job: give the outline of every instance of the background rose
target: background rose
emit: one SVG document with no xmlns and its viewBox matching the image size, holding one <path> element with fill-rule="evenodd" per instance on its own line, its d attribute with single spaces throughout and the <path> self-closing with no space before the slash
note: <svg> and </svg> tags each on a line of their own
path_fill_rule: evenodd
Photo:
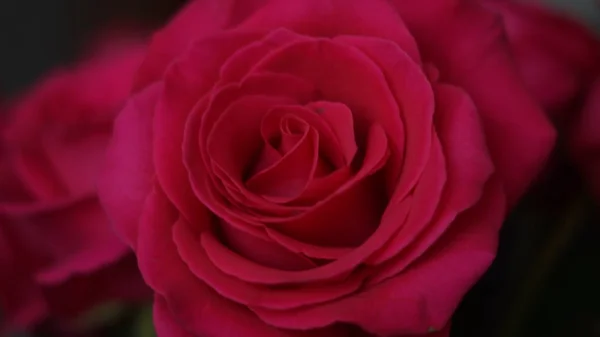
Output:
<svg viewBox="0 0 600 337">
<path fill-rule="evenodd" d="M 503 28 L 478 5 L 467 1 L 430 1 L 426 3 L 399 1 L 194 1 L 155 37 L 136 81 L 137 93 L 118 118 L 100 196 L 118 230 L 137 253 L 144 278 L 155 291 L 155 323 L 160 336 L 343 336 L 364 333 L 389 336 L 448 332 L 448 320 L 462 296 L 488 266 L 495 254 L 498 229 L 509 204 L 513 205 L 539 169 L 553 141 L 553 131 L 521 86 L 500 38 Z"/>
<path fill-rule="evenodd" d="M 597 197 L 600 197 L 600 79 L 597 80 L 590 93 L 582 111 L 571 131 L 572 132 L 571 147 L 575 158 L 586 178 L 590 188 Z"/>
<path fill-rule="evenodd" d="M 592 185 L 592 189 L 598 190 L 596 177 L 598 156 L 594 154 L 598 146 L 596 132 L 598 128 L 597 97 L 599 92 L 597 79 L 600 75 L 600 40 L 596 33 L 574 18 L 540 4 L 506 0 L 487 0 L 486 4 L 500 13 L 505 23 L 510 44 L 521 73 L 535 97 L 550 115 L 556 118 L 556 125 L 565 131 L 566 138 L 572 138 L 570 150 Z"/>
<path fill-rule="evenodd" d="M 96 304 L 119 299 L 139 299 L 149 294 L 137 271 L 135 258 L 114 234 L 96 196 L 96 180 L 111 132 L 113 119 L 122 106 L 131 86 L 131 81 L 143 55 L 143 48 L 137 41 L 135 45 L 117 47 L 103 43 L 96 56 L 73 69 L 56 71 L 13 104 L 4 128 L 0 167 L 0 305 L 2 309 L 4 324 L 23 327 L 39 321 L 49 315 L 62 320 L 75 318 Z"/>
<path fill-rule="evenodd" d="M 561 12 L 551 10 L 545 6 L 533 2 L 506 0 L 485 0 L 484 2 L 501 15 L 505 25 L 509 42 L 519 69 L 525 80 L 528 87 L 547 112 L 556 117 L 562 116 L 568 120 L 581 107 L 595 78 L 600 71 L 600 44 L 593 32 L 578 21 Z"/>
</svg>

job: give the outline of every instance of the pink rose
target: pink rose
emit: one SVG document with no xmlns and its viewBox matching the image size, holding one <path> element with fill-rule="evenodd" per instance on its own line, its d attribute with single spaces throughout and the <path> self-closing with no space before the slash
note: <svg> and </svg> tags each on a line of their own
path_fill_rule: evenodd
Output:
<svg viewBox="0 0 600 337">
<path fill-rule="evenodd" d="M 143 299 L 148 293 L 136 267 L 135 257 L 113 232 L 97 198 L 96 187 L 97 178 L 111 134 L 113 120 L 129 94 L 134 72 L 142 61 L 143 49 L 137 46 L 119 50 L 111 49 L 71 70 L 56 71 L 25 95 L 10 109 L 8 120 L 4 128 L 2 148 L 0 155 L 0 307 L 3 313 L 4 325 L 25 327 L 49 316 L 60 320 L 73 318 L 94 305 L 109 300 Z"/>
<path fill-rule="evenodd" d="M 373 336 L 448 335 L 450 317 L 461 299 L 495 257 L 498 231 L 509 206 L 515 203 L 538 172 L 554 142 L 554 131 L 521 84 L 503 42 L 501 22 L 475 2 L 451 0 L 411 1 L 357 0 L 207 0 L 191 2 L 170 24 L 156 34 L 136 79 L 136 93 L 117 119 L 104 174 L 99 186 L 101 199 L 120 234 L 136 252 L 144 279 L 155 291 L 155 323 L 159 336 L 259 336 Z"/>
<path fill-rule="evenodd" d="M 508 38 L 520 71 L 524 78 L 528 87 L 547 112 L 557 117 L 556 115 L 569 115 L 576 110 L 584 99 L 595 77 L 600 71 L 600 44 L 598 40 L 590 30 L 577 21 L 562 14 L 551 10 L 545 6 L 520 1 L 502 0 L 486 0 L 485 3 L 495 10 L 499 12 L 505 24 Z"/>
</svg>

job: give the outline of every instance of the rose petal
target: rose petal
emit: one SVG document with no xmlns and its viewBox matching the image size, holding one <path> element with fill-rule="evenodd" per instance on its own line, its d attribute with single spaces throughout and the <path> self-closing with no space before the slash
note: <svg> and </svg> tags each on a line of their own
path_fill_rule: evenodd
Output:
<svg viewBox="0 0 600 337">
<path fill-rule="evenodd" d="M 203 0 L 191 2 L 172 19 L 167 26 L 160 30 L 153 37 L 148 49 L 148 53 L 137 75 L 134 85 L 136 91 L 144 88 L 152 83 L 161 79 L 168 67 L 176 58 L 184 53 L 193 42 L 219 32 L 224 28 L 252 13 L 257 4 L 263 2 L 259 0 L 240 1 L 234 0 Z"/>
<path fill-rule="evenodd" d="M 147 300 L 151 295 L 151 291 L 144 283 L 137 268 L 136 258 L 132 255 L 128 256 L 91 273 L 75 275 L 62 283 L 43 286 L 44 298 L 48 304 L 54 317 L 61 321 L 71 320 L 87 310 L 103 303 L 118 301 L 129 302 L 133 303 Z"/>
<path fill-rule="evenodd" d="M 262 59 L 274 52 L 285 46 L 295 42 L 309 39 L 310 38 L 295 33 L 284 28 L 279 27 L 269 32 L 266 36 L 244 46 L 234 53 L 225 61 L 220 69 L 219 79 L 217 85 L 220 86 L 232 83 L 239 82 L 244 78 L 251 73 L 256 64 Z"/>
<path fill-rule="evenodd" d="M 139 245 L 137 250 L 140 268 L 146 282 L 160 295 L 164 297 L 173 316 L 177 318 L 185 330 L 192 331 L 197 335 L 265 337 L 287 337 L 287 333 L 273 328 L 265 324 L 244 308 L 225 299 L 195 277 L 181 259 L 172 238 L 172 226 L 177 220 L 177 213 L 162 191 L 155 189 L 148 197 L 140 224 L 140 232 Z"/>
<path fill-rule="evenodd" d="M 60 180 L 64 183 L 66 189 L 69 195 L 78 195 L 91 193 L 95 193 L 97 180 L 105 157 L 105 152 L 111 136 L 109 130 L 102 130 L 95 132 L 89 129 L 89 134 L 82 139 L 62 141 L 57 143 L 56 141 L 48 141 L 43 145 L 53 167 Z"/>
<path fill-rule="evenodd" d="M 330 125 L 321 117 L 308 107 L 290 105 L 272 108 L 265 116 L 261 125 L 261 134 L 265 143 L 262 156 L 267 159 L 269 151 L 277 151 L 282 150 L 285 154 L 283 140 L 286 135 L 281 133 L 280 126 L 281 121 L 287 118 L 294 117 L 306 122 L 312 127 L 316 129 L 319 135 L 319 143 L 320 157 L 336 167 L 341 167 L 350 163 L 344 163 L 341 146 L 339 140 Z M 264 162 L 258 161 L 256 172 L 272 165 L 275 161 L 268 161 Z M 275 142 L 280 139 L 279 147 Z"/>
<path fill-rule="evenodd" d="M 244 96 L 232 102 L 225 111 L 220 112 L 218 118 L 206 138 L 199 140 L 201 147 L 206 147 L 207 160 L 216 166 L 220 167 L 231 180 L 241 185 L 254 165 L 253 161 L 260 151 L 263 144 L 260 134 L 260 127 L 265 114 L 268 110 L 274 106 L 288 103 L 293 100 L 288 98 L 251 95 L 253 96 Z"/>
<path fill-rule="evenodd" d="M 225 259 L 236 255 L 220 244 L 211 233 L 201 233 L 202 247 L 189 229 L 190 224 L 178 220 L 173 229 L 173 236 L 175 243 L 182 258 L 187 264 L 193 273 L 223 296 L 241 304 L 278 310 L 286 310 L 303 306 L 321 303 L 341 297 L 356 291 L 362 283 L 362 275 L 356 275 L 340 283 L 318 284 L 300 287 L 283 287 L 276 289 L 267 286 L 251 284 L 230 276 L 220 271 L 218 265 L 214 265 L 201 248 L 209 244 L 216 250 L 231 252 L 223 256 L 220 262 L 228 263 L 239 268 L 242 263 L 254 265 L 252 261 L 239 257 L 228 261 Z"/>
<path fill-rule="evenodd" d="M 398 224 L 398 230 L 394 235 L 390 237 L 388 242 L 384 243 L 380 251 L 368 260 L 368 264 L 378 264 L 395 256 L 409 245 L 422 232 L 428 230 L 428 225 L 438 207 L 438 202 L 430 202 L 433 200 L 437 201 L 441 199 L 442 192 L 447 179 L 444 155 L 440 143 L 435 133 L 430 152 L 427 157 L 428 161 L 423 172 L 412 193 L 412 208 L 405 222 Z M 382 221 L 395 221 L 394 217 L 389 217 L 388 214 L 393 214 L 393 210 L 397 205 L 397 201 L 393 201 L 388 204 Z"/>
<path fill-rule="evenodd" d="M 335 135 L 340 145 L 339 151 L 343 154 L 347 165 L 351 164 L 358 150 L 356 143 L 354 128 L 354 122 L 352 112 L 346 105 L 340 103 L 330 102 L 313 102 L 306 107 L 313 109 L 326 121 Z"/>
<path fill-rule="evenodd" d="M 504 33 L 503 25 L 499 17 L 482 9 L 479 3 L 467 3 L 458 5 L 456 1 L 437 0 L 425 6 L 416 2 L 394 0 L 393 3 L 420 44 L 422 52 L 439 68 L 442 78 L 465 89 L 470 95 L 482 117 L 490 153 L 505 187 L 509 200 L 509 205 L 513 205 L 536 175 L 547 158 L 555 139 L 555 132 L 544 114 L 528 95 L 508 53 Z"/>
<path fill-rule="evenodd" d="M 600 66 L 597 61 L 600 56 L 600 44 L 594 33 L 580 21 L 574 20 L 567 15 L 558 11 L 549 10 L 542 4 L 537 3 L 504 1 L 483 1 L 484 5 L 496 11 L 502 16 L 508 39 L 520 71 L 527 85 L 537 100 L 548 113 L 569 111 L 570 106 L 584 88 L 588 87 L 600 70 Z"/>
<path fill-rule="evenodd" d="M 138 223 L 145 199 L 151 188 L 153 174 L 152 153 L 152 121 L 154 107 L 159 93 L 161 89 L 159 84 L 148 88 L 132 97 L 130 101 L 116 119 L 112 140 L 109 145 L 102 173 L 99 177 L 98 188 L 99 197 L 117 233 L 124 242 L 133 247 L 137 246 Z"/>
<path fill-rule="evenodd" d="M 5 226 L 11 226 L 15 241 L 19 240 L 23 248 L 43 257 L 43 265 L 41 269 L 36 269 L 35 274 L 36 281 L 47 284 L 55 284 L 60 283 L 75 275 L 94 271 L 123 257 L 128 251 L 127 247 L 118 240 L 108 225 L 103 211 L 95 198 L 82 200 L 66 208 L 48 213 L 38 213 L 8 222 Z"/>
<path fill-rule="evenodd" d="M 222 196 L 215 192 L 211 173 L 218 174 L 218 170 L 206 171 L 210 166 L 209 157 L 204 147 L 200 147 L 198 141 L 204 142 L 215 123 L 230 103 L 236 101 L 240 96 L 249 95 L 261 95 L 267 92 L 271 97 L 291 98 L 300 102 L 304 101 L 311 97 L 314 90 L 311 84 L 294 76 L 282 74 L 263 73 L 248 76 L 240 86 L 234 84 L 221 89 L 213 95 L 210 101 L 198 106 L 189 118 L 186 128 L 186 138 L 184 144 L 185 164 L 190 174 L 189 179 L 197 197 L 216 214 L 225 219 L 231 218 L 230 214 L 233 210 L 229 208 L 223 208 Z M 247 191 L 240 181 L 231 180 L 231 182 L 245 199 L 241 203 L 246 210 L 250 206 L 268 210 L 273 213 L 283 210 L 282 206 L 270 203 L 265 203 L 265 200 Z M 245 217 L 248 212 L 244 212 Z"/>
<path fill-rule="evenodd" d="M 58 252 L 51 252 L 53 260 L 51 264 L 39 270 L 36 274 L 37 281 L 43 284 L 58 284 L 75 275 L 89 273 L 102 268 L 122 258 L 130 251 L 114 234 L 108 223 L 105 213 L 95 199 L 85 203 L 73 205 L 73 210 L 64 210 L 64 214 L 48 215 L 36 221 L 44 224 L 36 229 L 46 245 L 51 244 Z"/>
<path fill-rule="evenodd" d="M 343 102 L 352 112 L 354 119 L 355 134 L 357 139 L 364 138 L 370 124 L 375 122 L 381 125 L 395 145 L 391 148 L 402 148 L 402 125 L 398 105 L 391 94 L 385 78 L 378 67 L 367 57 L 356 49 L 333 40 L 311 40 L 297 42 L 280 49 L 262 59 L 255 67 L 255 71 L 266 71 L 291 74 L 304 79 L 315 86 L 319 93 L 320 100 L 335 102 Z M 356 79 L 360 79 L 360 86 Z"/>
<path fill-rule="evenodd" d="M 29 255 L 17 246 L 9 228 L 5 227 L 4 221 L 0 226 L 0 267 L 3 272 L 0 275 L 0 304 L 3 314 L 3 321 L 0 325 L 0 331 L 3 332 L 7 329 L 18 327 L 24 328 L 36 323 L 43 319 L 47 314 L 48 309 L 39 285 L 35 282 L 30 270 L 32 262 Z M 17 251 L 22 252 L 17 256 Z"/>
<path fill-rule="evenodd" d="M 316 204 L 320 201 L 325 199 L 343 186 L 343 184 L 350 180 L 352 175 L 352 171 L 350 167 L 341 167 L 341 168 L 327 175 L 316 178 L 311 181 L 307 188 L 297 202 L 304 205 L 312 205 Z"/>
<path fill-rule="evenodd" d="M 434 89 L 436 100 L 435 126 L 444 150 L 447 166 L 449 181 L 448 189 L 453 190 L 453 196 L 446 205 L 455 211 L 459 212 L 473 205 L 480 197 L 482 193 L 482 188 L 493 172 L 494 165 L 489 155 L 482 123 L 476 107 L 473 102 L 464 90 L 455 86 L 440 84 L 435 84 Z"/>
<path fill-rule="evenodd" d="M 387 336 L 411 334 L 425 334 L 432 328 L 444 328 L 462 297 L 487 268 L 495 256 L 498 232 L 504 213 L 504 203 L 501 197 L 501 186 L 496 182 L 491 182 L 485 196 L 476 207 L 456 220 L 451 231 L 447 233 L 429 253 L 404 273 L 349 297 L 317 306 L 281 311 L 253 308 L 253 311 L 269 324 L 282 328 L 297 329 L 314 328 L 331 324 L 335 322 L 345 322 L 358 325 L 370 333 Z M 364 311 L 371 303 L 379 303 L 377 310 Z"/>
<path fill-rule="evenodd" d="M 352 248 L 342 247 L 331 247 L 315 245 L 297 240 L 292 237 L 283 234 L 275 230 L 267 228 L 266 230 L 267 234 L 271 239 L 292 252 L 304 255 L 311 258 L 325 260 L 335 260 L 348 253 L 352 250 Z"/>
<path fill-rule="evenodd" d="M 349 35 L 374 36 L 393 41 L 404 48 L 415 62 L 420 62 L 419 50 L 411 34 L 404 24 L 402 18 L 396 14 L 386 1 L 374 0 L 362 0 L 354 1 L 351 7 L 343 0 L 332 0 L 324 2 L 319 0 L 291 0 L 289 1 L 272 1 L 256 12 L 240 25 L 240 29 L 271 31 L 276 28 L 285 27 L 301 34 L 328 37 L 345 34 Z"/>
<path fill-rule="evenodd" d="M 365 150 L 365 157 L 360 170 L 337 191 L 315 205 L 304 213 L 289 219 L 274 219 L 269 222 L 268 226 L 299 240 L 309 243 L 334 247 L 352 247 L 361 244 L 375 230 L 379 222 L 385 202 L 380 180 L 373 175 L 381 168 L 387 159 L 388 149 L 388 140 L 381 127 L 375 123 L 369 133 Z M 369 195 L 371 197 L 365 200 L 365 195 Z M 348 213 L 347 209 L 354 209 Z"/>
<path fill-rule="evenodd" d="M 239 230 L 227 223 L 221 222 L 219 225 L 219 232 L 221 235 L 223 244 L 232 250 L 245 257 L 259 264 L 277 269 L 286 270 L 302 270 L 312 268 L 316 266 L 314 262 L 304 256 L 292 251 L 287 250 L 271 240 L 264 240 L 260 238 Z"/>
<path fill-rule="evenodd" d="M 596 195 L 600 195 L 600 134 L 598 130 L 600 127 L 600 79 L 598 79 L 590 91 L 590 94 L 580 115 L 572 127 L 571 132 L 570 147 L 573 156 L 582 171 L 585 175 L 589 182 L 592 190 Z"/>
<path fill-rule="evenodd" d="M 56 171 L 49 159 L 42 151 L 35 150 L 28 153 L 21 151 L 15 154 L 15 173 L 22 182 L 28 193 L 32 194 L 37 200 L 48 201 L 67 196 L 68 192 L 64 182 L 60 179 Z"/>
<path fill-rule="evenodd" d="M 315 129 L 309 129 L 296 145 L 274 165 L 256 174 L 246 182 L 246 186 L 252 191 L 264 197 L 268 200 L 280 203 L 288 202 L 297 198 L 304 192 L 315 173 L 317 168 L 319 151 L 318 152 L 319 140 L 319 136 Z"/>
<path fill-rule="evenodd" d="M 412 190 L 424 169 L 427 159 L 422 153 L 429 153 L 431 144 L 431 126 L 433 122 L 434 106 L 434 98 L 430 83 L 419 65 L 413 62 L 407 55 L 405 50 L 400 49 L 397 45 L 381 39 L 368 38 L 351 36 L 342 36 L 335 38 L 339 41 L 356 47 L 372 60 L 380 69 L 386 80 L 386 84 L 391 91 L 399 107 L 402 123 L 395 128 L 386 130 L 389 135 L 395 135 L 392 139 L 395 144 L 394 148 L 397 153 L 393 155 L 387 168 L 387 181 L 386 185 L 394 188 L 394 200 L 400 200 Z"/>
<path fill-rule="evenodd" d="M 424 200 L 440 200 L 438 204 L 431 203 L 436 209 L 436 216 L 431 220 L 431 213 L 415 222 L 415 218 L 411 215 L 398 234 L 375 259 L 374 263 L 379 263 L 397 255 L 413 238 L 416 233 L 420 236 L 418 244 L 412 246 L 406 257 L 406 264 L 410 263 L 411 259 L 418 256 L 430 246 L 446 229 L 452 222 L 456 215 L 474 204 L 480 197 L 484 186 L 494 169 L 488 154 L 481 123 L 475 106 L 463 90 L 453 86 L 442 84 L 435 84 L 436 106 L 435 126 L 440 138 L 439 142 L 442 146 L 445 160 L 445 168 L 437 168 L 446 171 L 447 176 L 443 194 L 430 195 Z M 424 174 L 421 180 L 428 184 L 434 179 Z M 417 232 L 407 234 L 406 228 L 416 228 Z M 426 201 L 415 201 L 415 205 L 425 205 Z M 419 206 L 416 211 L 422 214 L 423 207 Z"/>
<path fill-rule="evenodd" d="M 333 262 L 313 269 L 302 271 L 286 271 L 278 270 L 251 263 L 243 258 L 237 263 L 232 264 L 231 261 L 240 260 L 239 256 L 228 250 L 224 250 L 211 239 L 208 234 L 202 234 L 201 239 L 202 245 L 211 261 L 225 273 L 251 283 L 273 285 L 293 283 L 300 283 L 333 279 L 340 276 L 345 275 L 367 259 L 369 255 L 378 250 L 381 246 L 397 229 L 398 224 L 404 221 L 408 213 L 411 200 L 409 196 L 406 201 L 394 208 L 393 221 L 383 222 L 374 234 L 365 241 L 361 246 L 354 249 Z"/>
<path fill-rule="evenodd" d="M 153 309 L 153 320 L 156 332 L 158 337 L 196 337 L 197 335 L 189 332 L 184 329 L 170 311 L 166 300 L 159 295 L 155 295 Z"/>
<path fill-rule="evenodd" d="M 210 88 L 217 78 L 219 65 L 238 48 L 251 40 L 250 35 L 240 34 L 222 34 L 196 42 L 188 53 L 171 66 L 165 75 L 164 84 L 164 89 L 159 100 L 154 119 L 154 162 L 157 178 L 169 198 L 185 216 L 192 221 L 197 218 L 203 218 L 204 209 L 196 199 L 188 181 L 187 172 L 183 164 L 182 146 L 185 124 L 195 104 Z"/>
</svg>

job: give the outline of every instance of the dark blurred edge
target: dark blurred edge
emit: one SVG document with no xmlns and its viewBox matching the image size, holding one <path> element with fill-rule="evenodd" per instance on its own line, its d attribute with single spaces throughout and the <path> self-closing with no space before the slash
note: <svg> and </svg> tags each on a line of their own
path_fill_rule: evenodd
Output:
<svg viewBox="0 0 600 337">
<path fill-rule="evenodd" d="M 108 24 L 133 24 L 150 29 L 161 25 L 185 0 L 1 0 L 0 5 L 0 102 L 26 88 L 50 69 L 56 66 L 67 64 L 76 59 L 81 50 L 97 31 Z"/>
</svg>

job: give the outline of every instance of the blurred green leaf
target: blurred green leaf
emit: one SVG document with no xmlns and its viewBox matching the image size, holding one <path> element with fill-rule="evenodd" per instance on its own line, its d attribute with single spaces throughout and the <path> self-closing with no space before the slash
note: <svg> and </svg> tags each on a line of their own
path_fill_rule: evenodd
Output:
<svg viewBox="0 0 600 337">
<path fill-rule="evenodd" d="M 132 335 L 135 337 L 157 337 L 154 327 L 153 320 L 153 312 L 152 307 L 153 306 L 149 305 L 142 308 L 139 312 L 135 320 L 134 334 Z"/>
<path fill-rule="evenodd" d="M 116 324 L 127 311 L 128 307 L 119 302 L 109 302 L 95 307 L 84 314 L 76 321 L 75 328 L 83 330 L 94 330 L 106 326 Z"/>
</svg>

